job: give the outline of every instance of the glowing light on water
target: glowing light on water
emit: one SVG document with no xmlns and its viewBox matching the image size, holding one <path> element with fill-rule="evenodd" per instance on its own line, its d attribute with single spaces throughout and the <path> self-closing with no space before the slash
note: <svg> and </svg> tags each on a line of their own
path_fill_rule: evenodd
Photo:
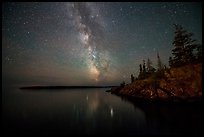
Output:
<svg viewBox="0 0 204 137">
<path fill-rule="evenodd" d="M 110 114 L 112 118 L 114 114 L 112 106 L 110 109 Z"/>
</svg>

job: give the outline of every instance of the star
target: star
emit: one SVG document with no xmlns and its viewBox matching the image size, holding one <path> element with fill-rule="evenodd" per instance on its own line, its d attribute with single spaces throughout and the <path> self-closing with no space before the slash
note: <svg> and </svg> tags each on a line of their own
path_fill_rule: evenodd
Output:
<svg viewBox="0 0 204 137">
<path fill-rule="evenodd" d="M 40 82 L 49 81 L 48 84 L 55 84 L 60 83 L 61 85 L 69 83 L 77 86 L 78 83 L 91 84 L 117 84 L 121 82 L 121 78 L 128 82 L 130 81 L 129 73 L 137 75 L 140 72 L 136 69 L 143 59 L 151 58 L 156 66 L 155 52 L 157 48 L 164 62 L 168 67 L 168 58 L 171 54 L 172 46 L 172 41 L 174 37 L 174 28 L 172 24 L 176 23 L 180 24 L 190 32 L 194 33 L 198 43 L 202 43 L 202 3 L 166 3 L 162 2 L 154 3 L 96 3 L 82 2 L 76 3 L 72 2 L 48 3 L 12 3 L 4 3 L 2 10 L 2 58 L 4 58 L 3 69 L 3 74 L 14 79 L 20 78 L 21 82 L 34 81 Z M 32 77 L 35 73 L 40 77 Z M 21 71 L 27 69 L 28 67 L 30 71 Z M 49 79 L 54 76 L 56 79 Z M 56 80 L 61 80 L 61 83 Z"/>
</svg>

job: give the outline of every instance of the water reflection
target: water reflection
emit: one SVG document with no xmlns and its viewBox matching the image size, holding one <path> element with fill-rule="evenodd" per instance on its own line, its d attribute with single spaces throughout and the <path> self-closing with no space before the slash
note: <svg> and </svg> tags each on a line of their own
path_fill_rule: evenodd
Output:
<svg viewBox="0 0 204 137">
<path fill-rule="evenodd" d="M 49 90 L 45 91 L 23 91 L 15 89 L 10 89 L 9 92 L 4 92 L 3 97 L 4 102 L 3 107 L 4 128 L 7 133 L 39 133 L 52 134 L 57 133 L 69 135 L 70 134 L 118 134 L 116 133 L 125 134 L 140 134 L 145 133 L 144 131 L 146 123 L 145 115 L 143 111 L 135 108 L 132 104 L 125 102 L 118 97 L 105 92 L 104 93 L 105 89 L 66 90 L 60 91 L 61 92 L 55 91 L 49 92 Z"/>
<path fill-rule="evenodd" d="M 114 108 L 110 107 L 110 114 L 112 118 L 114 113 L 113 110 L 113 109 Z"/>
<path fill-rule="evenodd" d="M 88 105 L 88 111 L 90 111 L 92 113 L 97 110 L 98 107 L 100 102 L 98 101 L 100 101 L 98 95 L 98 94 L 99 93 L 95 92 L 92 94 L 88 96 L 90 96 L 87 101 Z M 87 100 L 88 95 L 86 98 Z"/>
</svg>

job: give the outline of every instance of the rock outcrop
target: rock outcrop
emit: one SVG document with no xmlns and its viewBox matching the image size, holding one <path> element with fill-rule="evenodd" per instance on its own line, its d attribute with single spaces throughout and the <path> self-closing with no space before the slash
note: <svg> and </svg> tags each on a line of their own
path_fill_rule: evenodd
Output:
<svg viewBox="0 0 204 137">
<path fill-rule="evenodd" d="M 137 80 L 135 81 L 130 84 L 128 84 L 123 87 L 119 87 L 111 89 L 110 92 L 115 94 L 128 96 L 146 99 L 152 100 L 156 99 L 163 100 L 176 100 L 189 100 L 199 98 L 203 97 L 202 96 L 202 64 L 195 64 L 193 65 L 188 65 L 177 68 L 173 68 L 164 70 L 163 69 L 162 76 L 158 77 L 157 73 L 152 74 L 151 76 L 145 79 L 141 80 Z"/>
</svg>

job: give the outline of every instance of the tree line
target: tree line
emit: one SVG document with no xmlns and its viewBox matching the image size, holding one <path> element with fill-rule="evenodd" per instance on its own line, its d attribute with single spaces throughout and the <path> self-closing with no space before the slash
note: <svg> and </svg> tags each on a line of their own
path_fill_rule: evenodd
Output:
<svg viewBox="0 0 204 137">
<path fill-rule="evenodd" d="M 159 53 L 157 53 L 157 69 L 154 68 L 150 59 L 148 57 L 147 61 L 147 65 L 144 59 L 143 62 L 143 66 L 141 63 L 139 66 L 139 76 L 135 78 L 132 73 L 131 76 L 131 83 L 135 81 L 136 80 L 141 80 L 146 78 L 153 74 L 156 74 L 157 77 L 162 77 L 164 70 L 172 68 L 179 67 L 186 65 L 200 63 L 202 62 L 202 44 L 200 44 L 196 43 L 196 40 L 192 38 L 193 34 L 188 32 L 180 25 L 176 24 L 174 24 L 175 30 L 174 35 L 175 33 L 173 44 L 172 42 L 173 47 L 172 52 L 172 56 L 169 57 L 169 67 L 171 68 L 167 68 L 165 64 L 164 66 L 160 58 Z M 121 85 L 123 86 L 125 85 L 124 81 Z"/>
<path fill-rule="evenodd" d="M 173 43 L 172 43 L 174 47 L 172 50 L 173 57 L 169 57 L 169 66 L 172 67 L 178 67 L 189 64 L 196 63 L 200 63 L 202 60 L 202 46 L 201 44 L 197 44 L 195 39 L 192 38 L 193 34 L 194 33 L 189 33 L 180 25 L 174 24 L 175 28 L 176 29 L 174 33 L 175 33 L 174 39 Z"/>
</svg>

